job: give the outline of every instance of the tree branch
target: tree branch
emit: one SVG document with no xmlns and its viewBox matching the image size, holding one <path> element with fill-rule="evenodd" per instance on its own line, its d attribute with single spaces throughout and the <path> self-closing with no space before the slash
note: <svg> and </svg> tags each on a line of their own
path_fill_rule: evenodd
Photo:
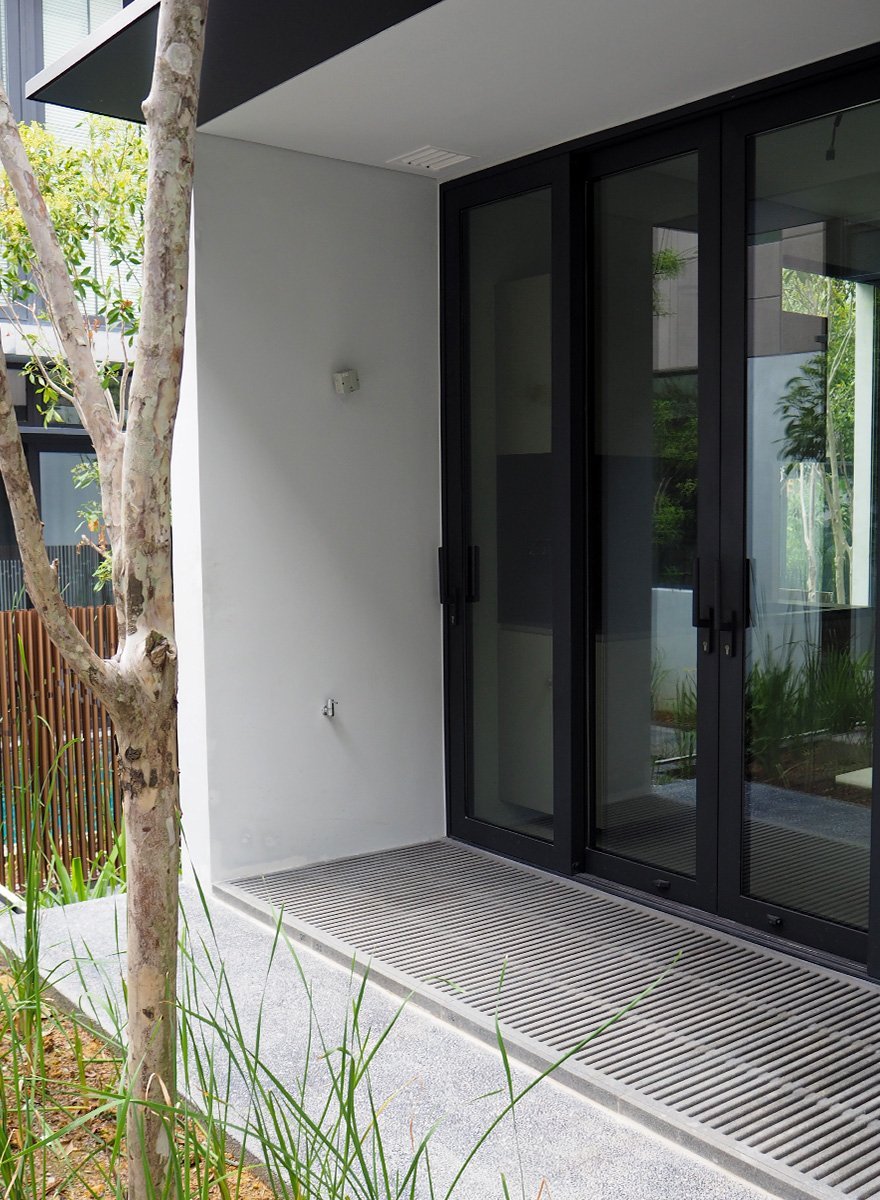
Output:
<svg viewBox="0 0 880 1200">
<path fill-rule="evenodd" d="M 59 380 L 51 378 L 45 365 L 45 360 L 54 358 L 47 348 L 45 340 L 45 327 L 40 324 L 33 305 L 27 306 L 31 320 L 29 324 L 37 329 L 37 334 L 32 333 L 19 316 L 14 303 L 7 303 L 4 299 L 0 299 L 0 317 L 11 325 L 29 348 L 31 356 L 31 361 L 39 372 L 45 385 L 52 389 L 57 395 L 75 406 L 76 400 L 72 392 L 63 387 Z M 43 348 L 38 345 L 41 336 L 43 340 Z"/>
<path fill-rule="evenodd" d="M 88 684 L 113 715 L 118 710 L 126 691 L 113 665 L 99 657 L 77 628 L 61 596 L 56 571 L 50 563 L 43 539 L 42 526 L 9 389 L 5 356 L 0 349 L 0 469 L 5 487 L 21 556 L 27 590 L 51 638 L 73 670 Z"/>
<path fill-rule="evenodd" d="M 160 11 L 152 88 L 143 105 L 147 128 L 148 164 L 147 198 L 144 221 L 143 296 L 129 408 L 129 424 L 151 425 L 174 421 L 179 390 L 186 309 L 193 160 L 204 27 L 208 0 L 163 0 Z"/>
<path fill-rule="evenodd" d="M 208 0 L 161 0 L 153 83 L 143 107 L 147 126 L 148 162 L 147 199 L 145 210 L 141 316 L 129 396 L 123 467 L 123 577 L 119 581 L 124 598 L 126 635 L 156 633 L 170 642 L 173 638 L 170 529 L 170 453 L 179 398 L 186 310 L 193 160 L 205 19 Z"/>
<path fill-rule="evenodd" d="M 118 503 L 122 462 L 123 438 L 112 406 L 101 384 L 85 319 L 77 301 L 70 275 L 50 216 L 22 142 L 6 92 L 0 84 L 0 161 L 8 174 L 34 247 L 43 293 L 62 349 L 71 371 L 76 409 L 98 456 L 104 514 L 111 546 L 115 546 L 121 524 Z"/>
<path fill-rule="evenodd" d="M 91 348 L 91 340 L 52 221 L 24 147 L 6 92 L 0 84 L 0 160 L 10 179 L 33 245 L 47 304 L 75 383 L 77 407 L 82 422 L 98 454 L 111 446 L 119 435 L 116 419 L 102 385 Z"/>
</svg>

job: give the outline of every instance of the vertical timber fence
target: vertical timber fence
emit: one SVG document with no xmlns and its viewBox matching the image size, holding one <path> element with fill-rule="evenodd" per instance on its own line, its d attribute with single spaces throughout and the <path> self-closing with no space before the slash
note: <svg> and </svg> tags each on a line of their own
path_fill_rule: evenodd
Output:
<svg viewBox="0 0 880 1200">
<path fill-rule="evenodd" d="M 63 662 L 34 610 L 0 611 L 0 838 L 3 848 L 2 883 L 16 891 L 24 886 L 27 852 L 35 830 L 47 858 L 53 846 L 68 868 L 78 856 L 86 872 L 112 849 L 122 817 L 116 794 L 116 755 L 114 731 L 106 711 Z M 113 606 L 70 609 L 76 625 L 102 658 L 114 654 L 118 624 Z"/>
</svg>

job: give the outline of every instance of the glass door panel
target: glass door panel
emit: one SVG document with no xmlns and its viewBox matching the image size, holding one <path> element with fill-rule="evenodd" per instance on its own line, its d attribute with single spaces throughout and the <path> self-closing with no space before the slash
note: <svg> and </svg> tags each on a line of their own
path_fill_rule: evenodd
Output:
<svg viewBox="0 0 880 1200">
<path fill-rule="evenodd" d="M 747 528 L 751 621 L 745 637 L 745 770 L 742 887 L 746 896 L 861 930 L 868 924 L 869 838 L 873 773 L 876 510 L 877 288 L 880 277 L 880 104 L 872 104 L 762 134 L 751 140 L 752 188 L 749 198 Z"/>
<path fill-rule="evenodd" d="M 544 188 L 470 209 L 466 214 L 468 259 L 469 457 L 470 541 L 467 585 L 470 642 L 469 677 L 472 747 L 469 816 L 499 827 L 546 841 L 553 840 L 553 666 L 551 362 L 551 189 Z"/>
<path fill-rule="evenodd" d="M 875 687 L 880 321 L 880 107 L 873 78 L 792 91 L 672 128 L 587 148 L 557 174 L 528 167 L 452 189 L 444 217 L 452 251 L 444 260 L 453 298 L 448 308 L 445 437 L 449 478 L 444 552 L 452 833 L 539 864 L 594 876 L 700 908 L 855 961 L 867 950 Z M 571 170 L 583 170 L 584 192 L 571 195 Z"/>
<path fill-rule="evenodd" d="M 694 626 L 693 570 L 697 553 L 698 371 L 698 154 L 688 153 L 606 176 L 593 185 L 595 354 L 597 364 L 592 470 L 600 552 L 594 636 L 595 798 L 593 848 L 691 878 L 696 874 L 697 638 Z"/>
</svg>

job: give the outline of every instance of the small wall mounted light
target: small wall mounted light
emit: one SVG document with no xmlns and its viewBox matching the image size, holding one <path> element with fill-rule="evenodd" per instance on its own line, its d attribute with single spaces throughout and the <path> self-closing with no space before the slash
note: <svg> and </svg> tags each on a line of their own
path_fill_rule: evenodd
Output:
<svg viewBox="0 0 880 1200">
<path fill-rule="evenodd" d="M 344 369 L 333 374 L 333 379 L 335 390 L 338 395 L 344 395 L 352 393 L 359 390 L 359 379 L 357 370 L 353 369 Z"/>
</svg>

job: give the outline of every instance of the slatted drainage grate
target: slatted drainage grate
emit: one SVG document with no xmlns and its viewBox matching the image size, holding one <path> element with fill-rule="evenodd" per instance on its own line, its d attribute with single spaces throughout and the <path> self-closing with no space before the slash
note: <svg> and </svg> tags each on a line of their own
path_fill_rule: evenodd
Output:
<svg viewBox="0 0 880 1200">
<path fill-rule="evenodd" d="M 872 986 L 616 898 L 444 841 L 241 880 L 217 889 L 230 900 L 266 913 L 283 908 L 285 923 L 314 943 L 343 956 L 353 951 L 373 960 L 373 975 L 393 986 L 417 985 L 419 1000 L 487 1033 L 497 1010 L 516 1051 L 531 1062 L 547 1061 L 577 1042 L 658 976 L 680 950 L 680 960 L 654 993 L 571 1061 L 565 1080 L 784 1196 L 880 1198 L 880 991 Z"/>
</svg>

